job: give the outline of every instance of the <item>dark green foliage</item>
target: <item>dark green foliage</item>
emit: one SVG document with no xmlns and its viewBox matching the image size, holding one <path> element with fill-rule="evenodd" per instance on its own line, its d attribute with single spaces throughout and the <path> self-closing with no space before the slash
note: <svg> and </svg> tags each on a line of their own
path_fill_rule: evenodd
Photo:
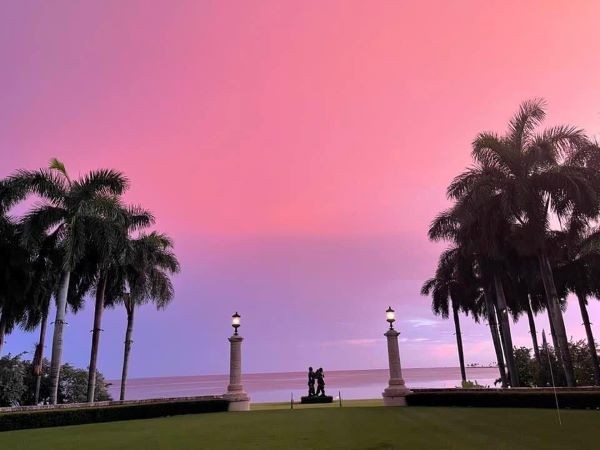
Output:
<svg viewBox="0 0 600 450">
<path fill-rule="evenodd" d="M 79 369 L 67 364 L 61 367 L 61 372 L 59 388 L 59 403 L 84 403 L 87 399 L 88 370 Z M 112 400 L 106 389 L 106 384 L 102 375 L 96 372 L 96 385 L 94 401 L 103 401 Z"/>
<path fill-rule="evenodd" d="M 24 382 L 25 374 L 25 370 L 20 358 L 20 355 L 14 356 L 8 355 L 0 358 L 0 406 L 11 406 L 19 404 L 22 396 L 26 390 L 26 386 Z"/>
<path fill-rule="evenodd" d="M 9 355 L 0 359 L 0 406 L 33 405 L 36 378 L 33 374 L 32 361 L 22 360 L 19 354 L 13 357 Z M 87 380 L 88 370 L 76 368 L 68 364 L 61 366 L 61 375 L 59 383 L 58 403 L 82 403 L 86 401 Z M 50 370 L 49 363 L 45 358 L 42 363 L 42 376 L 40 390 L 40 401 L 48 401 L 50 397 Z M 94 398 L 95 401 L 108 401 L 113 400 L 108 392 L 106 383 L 102 374 L 97 371 L 97 387 Z"/>
<path fill-rule="evenodd" d="M 126 405 L 113 405 L 98 407 L 85 407 L 69 409 L 62 409 L 6 413 L 0 413 L 0 431 L 5 431 L 23 429 L 61 426 L 127 420 L 152 418 L 185 414 L 194 414 L 212 412 L 222 412 L 227 411 L 229 401 L 219 399 L 203 399 L 201 400 L 185 400 L 170 402 L 146 403 Z"/>
<path fill-rule="evenodd" d="M 531 350 L 525 347 L 514 348 L 514 353 L 516 365 L 519 374 L 519 378 L 522 386 L 536 386 L 539 379 L 539 370 L 537 366 L 537 362 L 532 358 Z"/>
<path fill-rule="evenodd" d="M 566 386 L 566 382 L 559 362 L 554 349 L 550 346 L 540 349 L 541 368 L 536 360 L 531 350 L 524 347 L 514 349 L 515 358 L 519 372 L 519 376 L 523 386 L 538 387 L 552 387 L 554 377 L 554 385 L 559 386 Z M 589 351 L 587 343 L 582 340 L 569 342 L 569 350 L 572 356 L 574 369 L 577 385 L 582 386 L 591 386 L 595 384 L 593 364 Z"/>
</svg>

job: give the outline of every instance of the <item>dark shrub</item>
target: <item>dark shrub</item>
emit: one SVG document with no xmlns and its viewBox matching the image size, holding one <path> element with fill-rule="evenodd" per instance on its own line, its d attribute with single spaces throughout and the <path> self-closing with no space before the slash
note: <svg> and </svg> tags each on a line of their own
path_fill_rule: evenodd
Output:
<svg viewBox="0 0 600 450">
<path fill-rule="evenodd" d="M 161 402 L 146 402 L 130 404 L 89 407 L 80 407 L 0 413 L 0 431 L 85 424 L 90 423 L 153 418 L 174 415 L 191 414 L 227 411 L 229 401 L 220 399 L 200 399 L 198 400 L 188 400 Z"/>
<path fill-rule="evenodd" d="M 407 397 L 407 404 L 411 406 L 449 406 L 472 407 L 517 407 L 540 408 L 556 408 L 556 400 L 554 392 L 550 389 L 535 389 L 510 389 L 502 390 L 498 389 L 464 390 L 460 389 L 450 390 L 416 390 Z M 600 389 L 574 389 L 558 388 L 557 393 L 559 408 L 584 409 L 595 409 L 600 408 Z"/>
</svg>

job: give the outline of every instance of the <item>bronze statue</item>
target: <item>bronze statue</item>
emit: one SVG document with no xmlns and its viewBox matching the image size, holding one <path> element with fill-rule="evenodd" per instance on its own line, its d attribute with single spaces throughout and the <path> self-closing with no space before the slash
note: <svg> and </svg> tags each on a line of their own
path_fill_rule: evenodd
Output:
<svg viewBox="0 0 600 450">
<path fill-rule="evenodd" d="M 315 376 L 317 383 L 317 390 L 315 395 L 319 396 L 317 395 L 325 396 L 325 390 L 324 373 L 322 368 L 320 368 L 315 372 Z"/>
<path fill-rule="evenodd" d="M 309 367 L 308 376 L 308 396 L 310 397 L 315 395 L 315 372 L 314 372 L 312 367 Z"/>
<path fill-rule="evenodd" d="M 322 367 L 315 371 L 314 371 L 312 367 L 309 367 L 308 372 L 308 396 L 301 396 L 301 403 L 305 404 L 328 403 L 332 403 L 334 397 L 325 395 L 324 371 Z M 315 383 L 317 385 L 317 389 L 315 392 Z"/>
</svg>

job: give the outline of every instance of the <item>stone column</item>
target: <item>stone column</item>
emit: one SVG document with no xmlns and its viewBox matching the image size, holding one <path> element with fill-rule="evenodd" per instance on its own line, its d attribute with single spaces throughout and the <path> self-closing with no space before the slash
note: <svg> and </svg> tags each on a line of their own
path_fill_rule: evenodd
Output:
<svg viewBox="0 0 600 450">
<path fill-rule="evenodd" d="M 248 411 L 250 408 L 250 399 L 243 389 L 241 373 L 241 344 L 244 338 L 236 334 L 228 339 L 230 343 L 230 381 L 227 390 L 227 392 L 224 397 L 230 401 L 229 407 L 229 411 Z"/>
<path fill-rule="evenodd" d="M 406 406 L 406 395 L 410 393 L 402 377 L 401 365 L 400 361 L 398 341 L 398 337 L 400 333 L 391 328 L 384 334 L 387 338 L 389 366 L 390 377 L 388 387 L 384 390 L 383 394 L 384 406 Z"/>
</svg>

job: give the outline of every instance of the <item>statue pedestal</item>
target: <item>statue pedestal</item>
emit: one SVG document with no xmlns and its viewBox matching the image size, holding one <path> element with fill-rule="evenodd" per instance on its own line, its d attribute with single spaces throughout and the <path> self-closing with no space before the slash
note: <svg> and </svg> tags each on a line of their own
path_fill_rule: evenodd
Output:
<svg viewBox="0 0 600 450">
<path fill-rule="evenodd" d="M 332 403 L 333 401 L 333 397 L 331 396 L 304 396 L 302 397 L 301 398 L 301 404 L 309 404 L 328 403 Z"/>
</svg>

